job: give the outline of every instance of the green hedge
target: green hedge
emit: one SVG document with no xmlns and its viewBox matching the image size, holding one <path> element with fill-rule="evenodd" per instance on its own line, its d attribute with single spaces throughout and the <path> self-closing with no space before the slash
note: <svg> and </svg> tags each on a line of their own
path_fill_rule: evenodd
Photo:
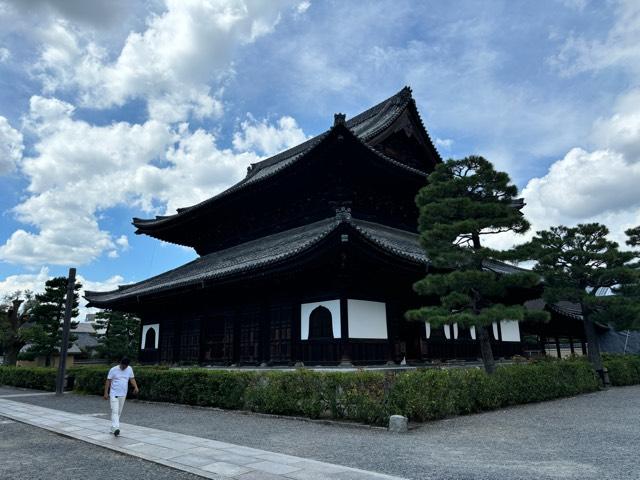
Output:
<svg viewBox="0 0 640 480">
<path fill-rule="evenodd" d="M 294 372 L 220 371 L 195 368 L 178 370 L 155 367 L 135 367 L 136 378 L 141 388 L 139 399 L 244 410 L 274 414 L 351 420 L 371 424 L 385 424 L 390 414 L 402 414 L 414 421 L 425 421 L 455 415 L 473 413 L 512 405 L 548 400 L 597 390 L 599 386 L 596 375 L 584 359 L 550 360 L 501 366 L 491 377 L 478 368 L 443 369 L 421 369 L 404 372 L 357 371 L 353 372 L 321 372 L 302 369 Z M 46 368 L 2 367 L 0 371 L 0 384 L 54 390 L 55 370 Z M 605 361 L 613 386 L 640 383 L 640 356 L 605 356 Z M 75 390 L 89 394 L 102 395 L 108 367 L 79 367 L 68 370 L 75 378 Z"/>
<path fill-rule="evenodd" d="M 605 354 L 603 357 L 605 365 L 608 370 L 611 383 L 614 386 L 620 386 L 640 384 L 640 355 Z"/>
<path fill-rule="evenodd" d="M 7 385 L 17 387 L 53 391 L 55 390 L 56 376 L 57 372 L 54 368 L 38 367 L 12 367 L 0 366 L 0 385 Z"/>
<path fill-rule="evenodd" d="M 398 373 L 367 371 L 345 372 L 320 372 L 301 369 L 294 372 L 256 372 L 220 371 L 199 369 L 163 370 L 152 368 L 136 368 L 136 378 L 141 387 L 139 399 L 247 410 L 264 413 L 322 418 L 346 419 L 371 424 L 385 424 L 390 414 L 402 414 L 414 421 L 423 421 L 493 409 L 505 406 L 545 400 L 598 390 L 598 380 L 587 362 L 580 360 L 565 360 L 501 366 L 494 376 L 487 376 L 482 369 L 423 369 Z M 87 368 L 76 372 L 76 388 L 87 393 L 102 394 L 106 369 Z"/>
</svg>

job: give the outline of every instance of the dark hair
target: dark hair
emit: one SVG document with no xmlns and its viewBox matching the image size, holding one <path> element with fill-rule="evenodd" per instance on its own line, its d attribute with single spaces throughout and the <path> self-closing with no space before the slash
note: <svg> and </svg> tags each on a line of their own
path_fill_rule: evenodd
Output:
<svg viewBox="0 0 640 480">
<path fill-rule="evenodd" d="M 123 357 L 120 362 L 121 365 L 129 365 L 130 361 L 128 357 Z"/>
</svg>

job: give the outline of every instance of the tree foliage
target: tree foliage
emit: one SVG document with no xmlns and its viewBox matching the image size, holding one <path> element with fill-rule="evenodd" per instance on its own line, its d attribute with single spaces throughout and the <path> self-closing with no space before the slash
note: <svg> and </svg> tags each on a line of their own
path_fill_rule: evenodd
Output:
<svg viewBox="0 0 640 480">
<path fill-rule="evenodd" d="M 19 351 L 25 346 L 29 337 L 29 331 L 26 325 L 30 318 L 31 311 L 35 305 L 35 300 L 32 292 L 28 291 L 23 292 L 17 291 L 5 297 L 0 305 L 0 344 L 4 353 L 4 364 L 15 366 Z"/>
<path fill-rule="evenodd" d="M 415 199 L 419 210 L 419 224 L 420 240 L 430 262 L 428 275 L 413 286 L 419 295 L 439 298 L 439 304 L 409 311 L 406 315 L 409 320 L 427 321 L 434 326 L 457 323 L 462 326 L 477 327 L 485 368 L 489 372 L 493 371 L 493 360 L 487 326 L 499 320 L 546 320 L 546 314 L 526 311 L 523 306 L 509 300 L 516 289 L 530 289 L 540 284 L 539 276 L 531 272 L 523 271 L 507 275 L 497 273 L 491 269 L 492 259 L 498 256 L 499 252 L 483 246 L 481 240 L 484 236 L 507 232 L 522 233 L 528 230 L 529 224 L 520 213 L 516 187 L 512 185 L 506 173 L 496 171 L 491 163 L 482 157 L 472 156 L 459 160 L 450 160 L 437 166 Z"/>
<path fill-rule="evenodd" d="M 629 238 L 626 242 L 629 245 L 635 247 L 640 247 L 640 226 L 634 228 L 632 228 L 625 231 L 625 232 Z"/>
<path fill-rule="evenodd" d="M 105 310 L 96 315 L 97 332 L 98 345 L 97 350 L 100 355 L 111 360 L 117 361 L 124 357 L 128 357 L 135 360 L 138 356 L 140 336 L 140 320 L 132 314 L 114 311 Z"/>
<path fill-rule="evenodd" d="M 532 240 L 515 248 L 510 254 L 511 258 L 522 260 L 534 260 L 538 263 L 532 269 L 543 277 L 545 282 L 544 299 L 549 303 L 565 300 L 580 304 L 584 321 L 590 359 L 596 370 L 602 370 L 602 365 L 594 322 L 613 325 L 617 328 L 630 328 L 638 318 L 638 301 L 631 293 L 638 283 L 638 270 L 632 267 L 633 261 L 639 256 L 636 252 L 620 250 L 618 244 L 607 239 L 610 230 L 605 226 L 596 222 L 572 227 L 560 226 L 537 232 Z"/>
<path fill-rule="evenodd" d="M 60 350 L 62 339 L 62 327 L 65 311 L 68 280 L 66 277 L 57 277 L 46 281 L 44 293 L 35 296 L 36 304 L 31 311 L 31 319 L 34 325 L 29 330 L 28 340 L 30 345 L 28 353 L 33 356 L 46 356 L 46 366 L 50 365 L 52 355 Z M 81 283 L 75 283 L 71 318 L 78 317 L 79 296 L 78 292 L 81 288 Z M 74 335 L 70 335 L 68 348 L 78 338 Z M 71 330 L 76 328 L 78 322 L 71 321 Z"/>
</svg>

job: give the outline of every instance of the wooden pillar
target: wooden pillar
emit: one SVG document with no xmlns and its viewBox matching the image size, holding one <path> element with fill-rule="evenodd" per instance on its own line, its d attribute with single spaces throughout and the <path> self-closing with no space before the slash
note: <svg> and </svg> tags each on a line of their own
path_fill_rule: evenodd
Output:
<svg viewBox="0 0 640 480">
<path fill-rule="evenodd" d="M 241 323 L 242 319 L 241 312 L 239 308 L 235 308 L 233 312 L 233 346 L 232 351 L 233 355 L 232 359 L 232 363 L 236 365 L 240 364 L 240 345 Z"/>
<path fill-rule="evenodd" d="M 394 364 L 394 341 L 396 333 L 395 316 L 395 302 L 392 307 L 392 302 L 387 302 L 386 305 L 387 333 L 388 338 L 387 339 L 386 358 L 387 364 Z"/>
<path fill-rule="evenodd" d="M 299 365 L 303 364 L 301 344 L 301 297 L 297 296 L 293 302 L 291 319 L 292 317 L 291 334 L 291 362 L 295 365 Z"/>
<path fill-rule="evenodd" d="M 341 353 L 340 366 L 352 366 L 351 347 L 349 339 L 348 318 L 348 302 L 347 297 L 341 296 L 340 301 L 340 314 L 341 336 L 341 340 L 340 344 L 341 348 Z"/>
<path fill-rule="evenodd" d="M 556 336 L 555 339 L 557 355 L 558 358 L 561 358 L 561 352 L 559 340 L 559 337 Z"/>
<path fill-rule="evenodd" d="M 176 364 L 182 360 L 180 351 L 182 336 L 182 319 L 175 315 L 172 322 L 174 334 L 173 351 L 173 356 L 172 363 Z"/>
<path fill-rule="evenodd" d="M 573 339 L 571 336 L 569 336 L 570 350 L 571 355 L 573 355 L 575 354 L 574 350 Z"/>
<path fill-rule="evenodd" d="M 270 320 L 271 306 L 269 302 L 265 299 L 262 304 L 261 308 L 260 323 L 260 327 L 259 364 L 265 367 L 270 360 Z"/>
<path fill-rule="evenodd" d="M 198 361 L 199 364 L 203 364 L 205 360 L 204 359 L 205 335 L 206 329 L 206 323 L 207 323 L 205 315 L 201 315 L 198 317 L 199 329 L 199 338 Z"/>
</svg>

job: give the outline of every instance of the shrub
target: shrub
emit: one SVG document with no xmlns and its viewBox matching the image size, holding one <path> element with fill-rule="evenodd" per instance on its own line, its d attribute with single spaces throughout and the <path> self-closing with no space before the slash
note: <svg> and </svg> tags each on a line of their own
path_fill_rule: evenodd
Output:
<svg viewBox="0 0 640 480">
<path fill-rule="evenodd" d="M 254 371 L 220 371 L 197 368 L 171 369 L 164 367 L 135 367 L 136 378 L 141 388 L 139 398 L 144 400 L 159 401 L 316 418 L 334 418 L 383 425 L 391 414 L 405 415 L 413 421 L 425 421 L 456 415 L 485 411 L 512 405 L 541 401 L 593 391 L 599 389 L 599 380 L 586 359 L 576 358 L 564 360 L 546 360 L 500 366 L 494 375 L 489 376 L 480 368 L 436 369 L 421 369 L 404 372 L 359 371 L 353 372 L 322 372 L 305 370 L 260 372 Z M 54 390 L 56 370 L 51 368 L 0 367 L 0 384 L 49 390 Z M 606 355 L 605 360 L 613 386 L 640 383 L 640 356 Z M 69 375 L 75 377 L 75 390 L 91 394 L 102 395 L 108 367 L 76 367 L 69 369 Z"/>
<path fill-rule="evenodd" d="M 108 367 L 104 367 L 76 367 L 68 369 L 69 375 L 74 377 L 74 389 L 82 391 L 91 394 L 100 395 L 103 393 L 105 380 L 108 372 Z"/>
<path fill-rule="evenodd" d="M 318 418 L 326 412 L 328 403 L 327 394 L 327 384 L 325 375 L 312 371 L 301 370 L 294 373 L 286 372 L 269 372 L 262 374 L 254 374 L 245 393 L 245 405 L 247 409 L 258 412 L 288 415 L 300 415 L 312 418 Z"/>
<path fill-rule="evenodd" d="M 613 386 L 622 386 L 636 384 L 640 384 L 640 355 L 603 354 L 604 364 L 608 371 L 610 380 Z"/>
<path fill-rule="evenodd" d="M 54 391 L 55 387 L 57 371 L 53 368 L 37 367 L 16 367 L 2 366 L 0 369 L 0 385 L 5 385 L 17 387 Z"/>
<path fill-rule="evenodd" d="M 331 373 L 326 374 L 327 385 L 326 394 L 328 402 L 327 406 L 332 417 L 357 421 L 372 424 L 378 424 L 385 423 L 389 416 L 387 407 L 389 395 L 395 381 L 395 375 L 376 372 L 355 371 L 357 372 Z"/>
</svg>

